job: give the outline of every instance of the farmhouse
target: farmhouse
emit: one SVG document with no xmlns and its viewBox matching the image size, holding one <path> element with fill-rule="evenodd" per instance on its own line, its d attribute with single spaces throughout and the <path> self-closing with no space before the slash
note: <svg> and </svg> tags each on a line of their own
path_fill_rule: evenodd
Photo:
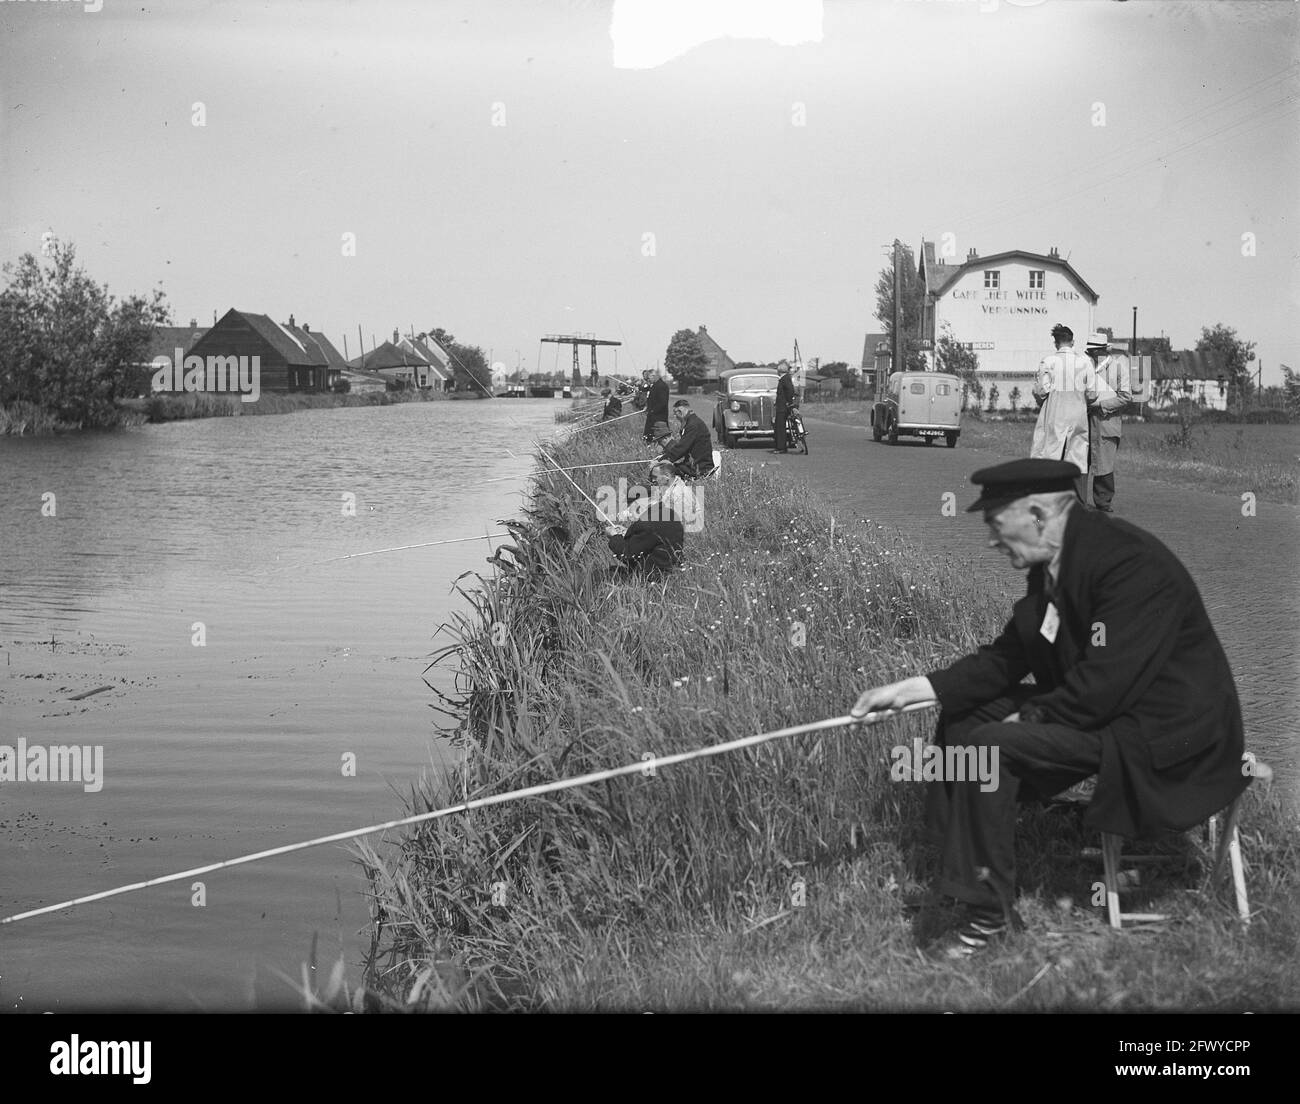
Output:
<svg viewBox="0 0 1300 1104">
<path fill-rule="evenodd" d="M 187 354 L 202 357 L 259 357 L 261 391 L 282 392 L 316 392 L 328 390 L 332 377 L 337 380 L 339 369 L 333 366 L 315 336 L 296 329 L 292 314 L 287 324 L 280 325 L 265 315 L 231 309 L 191 347 Z"/>
<path fill-rule="evenodd" d="M 155 360 L 165 357 L 174 360 L 179 349 L 182 357 L 188 354 L 201 337 L 207 333 L 207 328 L 198 326 L 196 319 L 191 319 L 189 327 L 163 326 L 155 327 L 153 334 L 142 361 L 130 365 L 128 371 L 128 393 L 141 397 L 149 395 L 151 391 L 151 380 L 155 370 Z"/>
<path fill-rule="evenodd" d="M 406 381 L 413 387 L 426 388 L 430 386 L 431 366 L 426 358 L 410 348 L 402 346 L 400 336 L 395 329 L 393 340 L 382 343 L 370 352 L 349 362 L 350 367 L 382 376 L 386 379 Z"/>
<path fill-rule="evenodd" d="M 1205 409 L 1226 410 L 1229 381 L 1226 368 L 1215 353 L 1190 350 L 1167 352 L 1155 352 L 1151 358 L 1152 397 L 1151 402 L 1153 409 L 1164 409 L 1174 406 L 1178 401 L 1186 399 Z"/>
<path fill-rule="evenodd" d="M 736 367 L 735 363 L 722 346 L 709 334 L 705 325 L 701 324 L 697 336 L 701 347 L 708 361 L 702 382 L 704 390 L 708 391 L 717 389 L 720 372 Z"/>
</svg>

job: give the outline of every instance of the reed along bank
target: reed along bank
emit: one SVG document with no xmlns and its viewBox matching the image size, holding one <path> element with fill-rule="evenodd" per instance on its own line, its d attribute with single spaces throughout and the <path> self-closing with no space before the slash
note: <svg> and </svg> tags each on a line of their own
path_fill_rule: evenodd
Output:
<svg viewBox="0 0 1300 1104">
<path fill-rule="evenodd" d="M 903 899 L 930 886 L 934 858 L 922 841 L 923 784 L 891 780 L 891 748 L 928 736 L 937 715 L 921 712 L 859 729 L 837 729 L 441 819 L 360 853 L 374 899 L 365 985 L 375 1007 L 414 1009 L 606 1009 L 1261 1010 L 1300 1006 L 1296 824 L 1276 796 L 1255 785 L 1246 797 L 1241 829 L 1254 922 L 1242 928 L 1226 888 L 1209 889 L 1197 832 L 1134 845 L 1127 850 L 1170 852 L 1176 861 L 1146 864 L 1126 908 L 1172 913 L 1172 921 L 1155 931 L 1112 933 L 1093 901 L 1101 864 L 1081 853 L 1100 844 L 1072 807 L 1023 807 L 1017 833 L 1021 913 L 1028 929 L 974 961 L 948 964 L 923 960 L 916 945 L 943 927 L 943 912 L 911 913 Z M 408 814 L 846 713 L 863 688 L 944 665 L 997 634 L 1009 613 L 1000 561 L 989 555 L 989 579 L 964 580 L 958 595 L 941 557 L 882 529 L 833 525 L 829 510 L 780 473 L 725 457 L 721 479 L 703 484 L 700 531 L 686 533 L 686 567 L 663 580 L 611 578 L 602 520 L 561 475 L 534 474 L 510 551 L 461 585 L 469 609 L 446 626 L 436 661 L 458 670 L 456 697 L 439 701 L 463 757 L 456 773 L 420 779 L 407 802 Z M 640 441 L 627 420 L 542 446 L 561 465 L 601 464 L 639 455 Z M 646 464 L 640 462 L 570 473 L 600 503 L 600 487 L 644 483 Z"/>
</svg>

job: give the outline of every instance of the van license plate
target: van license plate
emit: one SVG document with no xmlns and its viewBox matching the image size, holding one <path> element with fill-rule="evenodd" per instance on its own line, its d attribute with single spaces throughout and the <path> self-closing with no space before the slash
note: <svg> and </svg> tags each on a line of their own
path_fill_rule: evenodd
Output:
<svg viewBox="0 0 1300 1104">
<path fill-rule="evenodd" d="M 918 431 L 918 435 L 923 436 L 942 436 L 942 431 L 938 430 L 924 429 Z"/>
</svg>

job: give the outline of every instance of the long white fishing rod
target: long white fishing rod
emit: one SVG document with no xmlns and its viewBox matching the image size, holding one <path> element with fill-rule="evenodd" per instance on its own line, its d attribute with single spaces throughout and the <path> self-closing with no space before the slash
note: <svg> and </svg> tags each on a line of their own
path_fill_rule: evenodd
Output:
<svg viewBox="0 0 1300 1104">
<path fill-rule="evenodd" d="M 467 542 L 476 540 L 509 537 L 510 533 L 492 533 L 471 537 L 450 539 L 412 544 L 377 550 L 354 553 L 319 561 L 316 563 L 327 563 L 403 550 L 413 549 Z"/>
<path fill-rule="evenodd" d="M 894 716 L 936 706 L 936 701 L 925 701 L 900 708 L 869 713 L 859 720 L 847 715 L 746 737 L 667 756 L 634 762 L 623 766 L 480 798 L 445 808 L 267 850 L 116 888 L 27 911 L 0 919 L 2 925 L 163 884 L 195 877 L 222 869 L 415 824 L 524 798 L 570 789 L 640 772 L 722 754 L 778 739 L 820 730 L 857 725 L 871 725 Z"/>
<path fill-rule="evenodd" d="M 606 513 L 601 508 L 543 448 L 538 442 L 537 449 L 552 464 L 552 470 L 562 474 L 573 486 L 596 510 L 611 526 L 618 523 Z"/>
<path fill-rule="evenodd" d="M 645 456 L 618 461 L 592 464 L 573 465 L 557 469 L 553 468 L 538 468 L 536 473 L 543 474 L 556 471 L 567 471 L 582 470 L 615 466 L 624 466 L 646 464 L 651 463 L 651 458 Z M 525 478 L 525 476 L 515 475 L 513 476 L 495 477 L 477 481 L 481 483 L 487 483 Z"/>
<path fill-rule="evenodd" d="M 584 430 L 598 426 L 612 424 L 616 422 L 640 415 L 644 417 L 644 411 L 632 411 L 630 413 L 606 420 L 594 422 L 589 424 L 575 427 L 571 432 L 575 434 Z"/>
</svg>

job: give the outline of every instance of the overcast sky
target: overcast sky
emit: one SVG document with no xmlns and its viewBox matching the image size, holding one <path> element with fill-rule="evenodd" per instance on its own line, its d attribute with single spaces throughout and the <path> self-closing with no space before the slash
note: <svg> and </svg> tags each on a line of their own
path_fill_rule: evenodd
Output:
<svg viewBox="0 0 1300 1104">
<path fill-rule="evenodd" d="M 957 253 L 1059 249 L 1100 296 L 1096 321 L 1127 335 L 1134 304 L 1142 334 L 1169 333 L 1176 347 L 1193 345 L 1202 325 L 1223 321 L 1258 343 L 1266 384 L 1279 380 L 1279 360 L 1300 369 L 1298 210 L 1300 90 L 1297 4 L 1081 0 L 874 0 L 788 5 L 799 44 L 726 37 L 684 49 L 637 25 L 635 7 L 620 7 L 618 53 L 611 35 L 612 2 L 121 2 L 0 4 L 0 259 L 38 251 L 44 231 L 73 242 L 90 274 L 120 295 L 162 284 L 178 324 L 234 307 L 307 323 L 356 355 L 356 337 L 443 326 L 508 365 L 536 369 L 542 333 L 584 331 L 623 342 L 621 371 L 660 361 L 672 332 L 704 323 L 735 359 L 776 360 L 798 340 L 804 355 L 860 363 L 864 332 L 876 328 L 873 286 L 889 240 L 954 237 Z M 707 14 L 711 0 L 691 0 L 687 14 Z M 355 234 L 356 256 L 344 256 L 344 234 Z"/>
</svg>

